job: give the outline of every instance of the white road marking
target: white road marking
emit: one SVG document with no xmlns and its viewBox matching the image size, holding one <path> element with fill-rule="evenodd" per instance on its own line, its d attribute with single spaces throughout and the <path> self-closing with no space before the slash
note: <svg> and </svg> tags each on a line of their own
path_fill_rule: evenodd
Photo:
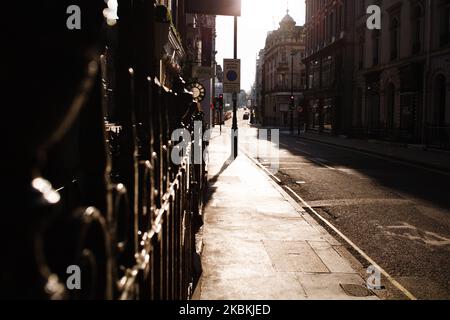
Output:
<svg viewBox="0 0 450 320">
<path fill-rule="evenodd" d="M 299 141 L 294 142 L 296 143 L 303 146 L 307 146 L 307 144 Z"/>
<path fill-rule="evenodd" d="M 291 192 L 300 202 L 318 217 L 322 221 L 329 227 L 345 241 L 365 259 L 372 265 L 380 271 L 391 283 L 411 300 L 417 300 L 417 298 L 397 281 L 372 259 L 368 255 L 341 232 L 333 225 L 319 214 L 306 202 L 293 190 L 290 187 L 286 186 L 284 187 Z"/>
<path fill-rule="evenodd" d="M 320 215 L 291 188 L 287 186 L 283 186 L 293 195 L 307 208 L 329 227 L 346 242 L 364 258 L 368 263 L 377 268 L 379 272 L 385 276 L 387 280 L 411 300 L 417 300 L 417 298 L 409 291 L 404 287 L 394 278 L 388 273 L 371 258 L 361 249 L 355 244 L 346 236 L 327 220 Z M 279 179 L 266 169 L 260 162 L 249 155 L 244 151 L 243 153 L 250 159 L 259 167 L 261 168 L 272 177 L 279 183 L 282 181 Z"/>
<path fill-rule="evenodd" d="M 239 149 L 241 151 L 250 159 L 254 162 L 262 169 L 271 177 L 277 181 L 279 183 L 281 183 L 281 180 L 272 173 L 259 161 L 247 153 L 245 150 Z"/>
</svg>

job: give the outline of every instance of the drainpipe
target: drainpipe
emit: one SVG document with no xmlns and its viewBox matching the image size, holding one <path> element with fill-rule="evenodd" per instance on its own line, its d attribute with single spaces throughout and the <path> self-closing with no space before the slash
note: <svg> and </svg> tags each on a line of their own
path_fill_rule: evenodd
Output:
<svg viewBox="0 0 450 320">
<path fill-rule="evenodd" d="M 426 128 L 428 115 L 427 112 L 427 102 L 431 103 L 431 99 L 428 99 L 428 97 L 431 97 L 431 93 L 427 92 L 428 87 L 427 85 L 429 77 L 430 71 L 431 48 L 432 40 L 431 22 L 432 16 L 432 7 L 431 0 L 427 0 L 427 30 L 428 34 L 426 54 L 426 63 L 424 73 L 423 95 L 422 118 L 422 134 L 421 141 L 423 144 L 427 144 L 426 137 Z"/>
</svg>

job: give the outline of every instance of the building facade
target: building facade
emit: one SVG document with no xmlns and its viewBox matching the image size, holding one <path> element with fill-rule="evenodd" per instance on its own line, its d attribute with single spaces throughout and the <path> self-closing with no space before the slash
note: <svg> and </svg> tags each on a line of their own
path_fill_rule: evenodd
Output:
<svg viewBox="0 0 450 320">
<path fill-rule="evenodd" d="M 158 78 L 163 85 L 169 90 L 182 81 L 185 85 L 191 83 L 200 83 L 205 89 L 205 97 L 200 103 L 204 116 L 205 122 L 210 125 L 213 119 L 213 113 L 210 107 L 213 102 L 213 98 L 215 94 L 215 70 L 216 62 L 215 58 L 216 52 L 215 44 L 216 36 L 216 16 L 212 15 L 197 14 L 186 12 L 186 0 L 157 0 L 155 3 L 157 9 L 158 15 L 155 25 L 156 31 L 155 48 L 157 57 L 159 57 L 159 64 L 156 69 L 159 69 Z"/>
<path fill-rule="evenodd" d="M 308 89 L 306 94 L 308 129 L 315 132 L 350 135 L 355 137 L 379 139 L 405 143 L 421 144 L 443 148 L 450 148 L 450 5 L 450 0 L 402 0 L 322 1 L 306 0 L 306 22 L 307 44 L 305 63 L 308 75 Z M 370 5 L 378 5 L 381 9 L 381 29 L 370 30 L 367 26 L 368 15 L 367 10 Z"/>
<path fill-rule="evenodd" d="M 215 72 L 217 63 L 215 57 L 216 21 L 216 17 L 211 15 L 190 14 L 186 14 L 186 36 L 185 45 L 187 53 L 184 63 L 184 68 L 183 72 L 187 82 L 192 83 L 200 83 L 205 89 L 206 94 L 204 98 L 201 102 L 201 108 L 205 115 L 205 120 L 209 126 L 213 123 L 214 114 L 210 107 L 216 94 L 215 89 Z"/>
<path fill-rule="evenodd" d="M 405 1 L 391 0 L 378 1 L 382 11 L 381 30 L 367 30 L 366 25 L 366 8 L 370 1 L 366 1 L 355 8 L 355 31 L 357 40 L 355 50 L 354 78 L 355 82 L 353 134 L 401 142 L 449 147 L 450 121 L 449 81 L 450 77 L 450 0 L 409 0 Z"/>
<path fill-rule="evenodd" d="M 255 114 L 256 122 L 258 123 L 262 123 L 264 118 L 263 97 L 263 70 L 264 52 L 263 48 L 259 53 L 256 63 L 256 68 L 254 88 L 254 101 L 253 105 Z"/>
<path fill-rule="evenodd" d="M 287 13 L 280 23 L 279 29 L 268 33 L 266 40 L 266 44 L 264 50 L 260 54 L 260 59 L 258 65 L 257 75 L 261 78 L 256 80 L 261 86 L 260 96 L 261 102 L 261 117 L 264 125 L 269 126 L 288 127 L 290 123 L 292 112 L 296 122 L 298 114 L 291 109 L 297 109 L 306 83 L 305 79 L 306 75 L 304 66 L 301 59 L 304 57 L 305 45 L 305 34 L 303 26 L 297 26 L 293 18 Z"/>
<path fill-rule="evenodd" d="M 360 1 L 348 0 L 306 0 L 306 56 L 304 60 L 307 72 L 307 90 L 305 96 L 306 125 L 308 130 L 320 133 L 337 134 L 343 133 L 351 127 L 351 120 L 353 90 L 352 81 L 354 48 L 353 43 L 354 34 L 353 29 L 353 19 L 354 3 Z"/>
</svg>

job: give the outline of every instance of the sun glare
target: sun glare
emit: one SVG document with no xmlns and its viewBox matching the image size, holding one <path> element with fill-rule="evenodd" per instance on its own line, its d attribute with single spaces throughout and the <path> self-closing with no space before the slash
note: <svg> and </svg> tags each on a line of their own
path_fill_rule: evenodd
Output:
<svg viewBox="0 0 450 320">
<path fill-rule="evenodd" d="M 255 72 L 255 63 L 259 50 L 264 48 L 266 37 L 268 32 L 278 28 L 280 20 L 286 15 L 286 11 L 289 5 L 289 13 L 296 21 L 298 25 L 304 25 L 304 1 L 300 0 L 292 1 L 276 0 L 242 0 L 242 15 L 239 19 L 238 28 L 238 57 L 242 60 L 241 64 L 242 72 L 242 89 L 249 90 L 254 82 Z M 233 18 L 220 16 L 217 19 L 217 30 L 216 49 L 218 53 L 216 58 L 218 63 L 222 65 L 224 58 L 233 58 Z"/>
</svg>

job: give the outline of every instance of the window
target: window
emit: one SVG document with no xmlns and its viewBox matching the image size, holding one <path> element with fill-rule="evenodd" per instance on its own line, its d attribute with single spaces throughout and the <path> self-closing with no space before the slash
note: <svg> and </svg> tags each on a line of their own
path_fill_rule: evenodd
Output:
<svg viewBox="0 0 450 320">
<path fill-rule="evenodd" d="M 395 86 L 391 83 L 390 83 L 387 88 L 386 101 L 386 126 L 389 130 L 394 128 L 395 118 L 394 120 L 395 114 Z"/>
<path fill-rule="evenodd" d="M 312 62 L 313 66 L 312 65 L 313 75 L 313 88 L 319 88 L 320 86 L 320 66 L 319 61 L 315 60 L 317 61 Z"/>
<path fill-rule="evenodd" d="M 310 128 L 315 130 L 319 130 L 320 126 L 320 117 L 319 100 L 310 100 L 310 103 L 308 107 L 308 123 Z"/>
<path fill-rule="evenodd" d="M 323 86 L 326 87 L 331 86 L 333 82 L 333 76 L 332 71 L 333 64 L 332 66 L 333 60 L 331 56 L 328 57 L 323 59 L 322 62 L 322 78 Z"/>
<path fill-rule="evenodd" d="M 306 87 L 306 72 L 303 70 L 302 69 L 300 76 L 300 87 L 301 89 L 305 89 Z"/>
<path fill-rule="evenodd" d="M 287 61 L 287 57 L 286 50 L 287 49 L 283 48 L 281 50 L 281 60 L 282 62 L 286 62 Z"/>
<path fill-rule="evenodd" d="M 443 5 L 441 9 L 440 10 L 440 41 L 441 47 L 450 43 L 450 4 L 446 3 L 448 4 Z"/>
<path fill-rule="evenodd" d="M 395 60 L 395 59 L 399 58 L 399 54 L 400 34 L 400 24 L 398 16 L 391 19 L 390 31 L 390 35 L 391 53 L 390 58 L 391 56 L 391 60 Z"/>
<path fill-rule="evenodd" d="M 377 66 L 379 64 L 380 50 L 380 31 L 378 30 L 374 30 L 373 33 L 373 37 L 372 39 L 373 43 L 372 50 L 373 50 L 372 54 L 372 58 L 373 66 Z"/>
<path fill-rule="evenodd" d="M 358 66 L 359 70 L 363 69 L 364 65 L 364 59 L 365 47 L 364 49 L 365 41 L 364 35 L 365 34 L 361 33 L 358 44 Z"/>
<path fill-rule="evenodd" d="M 279 84 L 280 88 L 285 89 L 287 88 L 287 78 L 285 74 L 280 74 L 280 82 Z"/>
<path fill-rule="evenodd" d="M 423 13 L 422 8 L 418 5 L 413 9 L 412 24 L 412 36 L 413 34 L 412 53 L 415 54 L 421 52 L 423 48 L 423 30 L 424 32 L 423 23 Z"/>
<path fill-rule="evenodd" d="M 358 128 L 362 127 L 362 118 L 363 98 L 363 92 L 362 88 L 358 88 L 357 90 L 357 94 L 355 106 L 355 113 L 354 111 L 355 117 L 354 122 L 354 126 Z"/>
<path fill-rule="evenodd" d="M 329 99 L 328 99 L 324 101 L 323 112 L 323 129 L 326 131 L 331 131 L 333 126 L 333 110 L 332 101 Z"/>
<path fill-rule="evenodd" d="M 328 27 L 328 33 L 327 37 L 332 43 L 335 38 L 335 17 L 333 12 L 331 12 L 329 16 Z"/>
<path fill-rule="evenodd" d="M 434 100 L 434 124 L 437 126 L 442 126 L 446 125 L 448 113 L 447 106 L 447 81 L 444 75 L 438 75 L 435 80 L 433 96 Z"/>
</svg>

